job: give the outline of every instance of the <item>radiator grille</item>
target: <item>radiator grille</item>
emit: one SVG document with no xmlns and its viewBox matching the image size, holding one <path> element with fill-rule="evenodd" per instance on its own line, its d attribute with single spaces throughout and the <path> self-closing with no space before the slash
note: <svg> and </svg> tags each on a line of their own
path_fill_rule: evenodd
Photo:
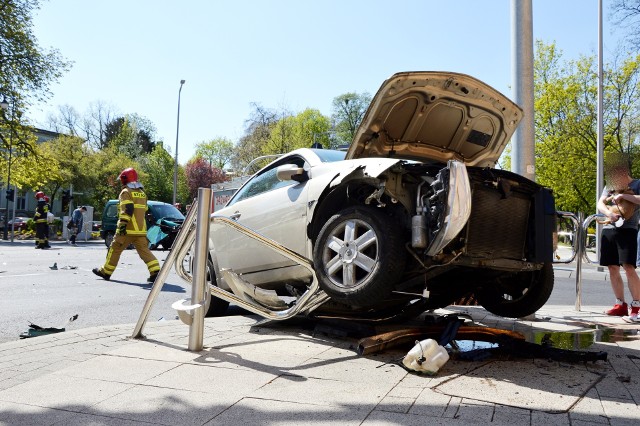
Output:
<svg viewBox="0 0 640 426">
<path fill-rule="evenodd" d="M 504 258 L 520 260 L 525 258 L 525 247 L 530 208 L 530 199 L 523 194 L 513 193 L 504 198 L 497 190 L 480 185 L 474 185 L 472 196 L 472 209 L 467 228 L 467 254 L 473 257 L 479 257 L 493 259 Z"/>
</svg>

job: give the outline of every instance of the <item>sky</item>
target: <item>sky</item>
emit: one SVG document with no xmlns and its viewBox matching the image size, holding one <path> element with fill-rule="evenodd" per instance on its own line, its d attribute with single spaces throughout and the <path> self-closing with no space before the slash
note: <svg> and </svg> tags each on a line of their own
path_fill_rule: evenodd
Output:
<svg viewBox="0 0 640 426">
<path fill-rule="evenodd" d="M 431 70 L 460 72 L 476 77 L 512 98 L 511 0 L 329 0 L 319 1 L 289 0 L 113 0 L 100 2 L 81 0 L 44 0 L 34 19 L 34 33 L 42 48 L 55 48 L 74 65 L 51 89 L 53 97 L 31 108 L 29 117 L 37 127 L 46 128 L 46 117 L 63 105 L 70 105 L 83 115 L 92 103 L 103 102 L 122 114 L 135 113 L 149 119 L 156 127 L 156 137 L 175 156 L 180 80 L 186 80 L 180 95 L 178 161 L 183 165 L 194 155 L 195 144 L 223 136 L 235 142 L 243 135 L 254 103 L 276 110 L 286 109 L 296 113 L 312 107 L 329 116 L 333 98 L 348 92 L 375 94 L 382 82 L 396 72 Z M 598 46 L 598 0 L 533 0 L 533 39 L 556 44 L 565 59 L 576 59 L 581 55 L 596 55 Z M 604 0 L 604 61 L 616 48 L 620 30 L 616 34 L 609 20 L 608 0 Z"/>
</svg>

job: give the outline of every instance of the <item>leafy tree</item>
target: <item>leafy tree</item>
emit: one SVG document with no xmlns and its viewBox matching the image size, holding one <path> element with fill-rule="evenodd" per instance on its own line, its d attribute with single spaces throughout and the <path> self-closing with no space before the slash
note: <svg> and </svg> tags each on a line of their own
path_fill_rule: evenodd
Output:
<svg viewBox="0 0 640 426">
<path fill-rule="evenodd" d="M 217 168 L 210 166 L 208 162 L 202 157 L 197 157 L 185 165 L 185 171 L 190 199 L 197 198 L 198 188 L 203 187 L 209 187 L 213 184 L 223 182 L 225 181 L 224 172 Z"/>
<path fill-rule="evenodd" d="M 294 116 L 283 112 L 282 116 L 275 124 L 272 128 L 269 137 L 266 142 L 262 147 L 262 154 L 282 154 L 298 148 L 306 147 L 310 147 L 313 141 L 319 142 L 324 141 L 328 141 L 328 131 L 330 128 L 330 122 L 328 118 L 324 116 L 316 109 L 307 109 L 302 112 Z"/>
<path fill-rule="evenodd" d="M 40 101 L 50 96 L 49 85 L 57 81 L 70 66 L 55 49 L 46 50 L 39 47 L 32 30 L 33 24 L 32 15 L 39 8 L 40 2 L 36 0 L 5 0 L 0 3 L 0 87 L 1 93 L 10 104 L 10 111 L 0 110 L 1 117 L 0 121 L 12 123 L 12 135 L 16 136 L 28 128 L 19 118 L 29 105 L 34 101 Z M 14 137 L 11 142 L 14 147 L 24 144 L 21 149 L 28 149 L 31 145 L 24 139 Z M 10 138 L 7 132 L 2 131 L 0 137 L 3 147 L 8 149 Z"/>
<path fill-rule="evenodd" d="M 43 157 L 49 159 L 50 162 L 58 165 L 59 172 L 54 174 L 47 172 L 48 181 L 43 187 L 46 193 L 52 197 L 52 203 L 56 197 L 59 189 L 67 188 L 72 184 L 76 192 L 90 192 L 95 184 L 87 174 L 86 170 L 90 165 L 89 158 L 94 154 L 89 148 L 83 139 L 77 137 L 64 135 L 55 139 L 42 143 L 37 147 Z"/>
<path fill-rule="evenodd" d="M 537 41 L 534 65 L 535 93 L 536 166 L 537 179 L 542 184 L 553 188 L 556 198 L 556 207 L 561 210 L 576 211 L 594 211 L 596 199 L 595 193 L 597 150 L 597 75 L 595 57 L 582 57 L 575 61 L 563 62 L 561 53 L 554 44 L 546 45 Z M 619 64 L 615 61 L 605 67 L 603 108 L 604 140 L 604 153 L 615 152 L 631 155 L 638 153 L 640 110 L 638 94 L 640 87 L 640 56 L 623 59 Z M 636 160 L 634 173 L 640 169 Z"/>
<path fill-rule="evenodd" d="M 629 44 L 637 49 L 640 49 L 640 0 L 616 0 L 611 3 L 611 8 L 612 14 L 615 19 L 615 24 L 619 27 L 627 28 L 630 37 L 627 40 Z"/>
<path fill-rule="evenodd" d="M 155 144 L 152 139 L 155 129 L 149 120 L 134 114 L 116 118 L 107 124 L 105 131 L 106 141 L 107 146 L 115 146 L 119 151 L 128 155 L 133 159 L 145 153 L 151 152 Z"/>
<path fill-rule="evenodd" d="M 229 139 L 222 137 L 218 137 L 206 142 L 201 142 L 196 145 L 195 155 L 203 158 L 209 161 L 209 165 L 223 170 L 234 154 L 234 145 Z"/>
<path fill-rule="evenodd" d="M 234 150 L 233 156 L 230 161 L 232 168 L 241 173 L 250 162 L 262 154 L 263 146 L 269 139 L 273 128 L 277 120 L 277 113 L 271 109 L 267 109 L 258 104 L 252 103 L 253 110 L 250 117 L 247 121 L 245 134 L 238 142 Z"/>
<path fill-rule="evenodd" d="M 352 92 L 340 95 L 334 98 L 332 104 L 332 119 L 334 123 L 336 132 L 340 140 L 340 143 L 346 144 L 350 144 L 358 127 L 363 119 L 365 114 L 372 99 L 370 94 L 365 92 L 361 94 Z"/>
<path fill-rule="evenodd" d="M 174 165 L 174 160 L 161 144 L 156 145 L 151 153 L 141 158 L 140 162 L 142 170 L 147 176 L 144 183 L 145 191 L 149 199 L 167 202 L 171 202 L 173 195 L 173 175 L 166 172 L 173 169 Z"/>
<path fill-rule="evenodd" d="M 120 192 L 122 187 L 118 177 L 121 171 L 129 167 L 135 168 L 139 175 L 140 180 L 144 186 L 146 176 L 140 164 L 126 155 L 120 152 L 113 147 L 108 147 L 103 150 L 97 152 L 88 159 L 88 166 L 84 171 L 93 182 L 93 190 L 89 197 L 91 205 L 98 206 L 104 206 L 108 200 L 116 198 Z"/>
<path fill-rule="evenodd" d="M 16 135 L 23 143 L 12 147 L 11 166 L 11 184 L 25 190 L 43 188 L 49 184 L 60 179 L 61 173 L 60 165 L 56 159 L 36 143 L 36 137 L 33 132 L 26 128 L 18 128 Z M 0 162 L 3 177 L 8 173 L 8 163 Z"/>
<path fill-rule="evenodd" d="M 335 139 L 331 137 L 332 133 L 330 119 L 322 114 L 316 109 L 307 108 L 303 111 L 294 117 L 293 141 L 296 148 L 303 147 L 310 147 L 314 143 L 318 143 L 327 148 L 333 147 L 331 142 Z"/>
</svg>

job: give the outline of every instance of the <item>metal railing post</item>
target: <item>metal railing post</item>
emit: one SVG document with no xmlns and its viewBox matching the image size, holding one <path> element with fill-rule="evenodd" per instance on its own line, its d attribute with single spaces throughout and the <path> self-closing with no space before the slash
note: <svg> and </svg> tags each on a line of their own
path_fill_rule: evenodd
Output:
<svg viewBox="0 0 640 426">
<path fill-rule="evenodd" d="M 197 209 L 193 280 L 191 298 L 192 304 L 197 306 L 192 310 L 192 319 L 189 329 L 189 338 L 188 349 L 191 351 L 200 351 L 203 347 L 203 341 L 204 323 L 206 299 L 206 282 L 208 247 L 211 203 L 211 198 L 212 192 L 211 188 L 198 188 L 198 204 Z"/>
<path fill-rule="evenodd" d="M 584 212 L 578 212 L 578 223 L 580 224 L 577 228 L 576 262 L 576 282 L 575 287 L 576 291 L 575 308 L 576 311 L 581 311 L 582 287 L 582 262 L 585 249 L 586 233 L 586 229 L 583 225 L 584 221 Z"/>
</svg>

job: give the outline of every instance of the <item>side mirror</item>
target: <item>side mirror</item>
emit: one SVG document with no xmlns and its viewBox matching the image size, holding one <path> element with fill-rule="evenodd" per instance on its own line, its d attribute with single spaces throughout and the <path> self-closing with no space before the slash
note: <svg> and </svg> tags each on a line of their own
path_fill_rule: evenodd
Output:
<svg viewBox="0 0 640 426">
<path fill-rule="evenodd" d="M 299 182 L 303 182 L 309 179 L 308 173 L 303 168 L 298 166 L 294 164 L 286 164 L 277 167 L 276 172 L 277 177 L 280 181 L 284 181 L 293 180 Z"/>
</svg>

